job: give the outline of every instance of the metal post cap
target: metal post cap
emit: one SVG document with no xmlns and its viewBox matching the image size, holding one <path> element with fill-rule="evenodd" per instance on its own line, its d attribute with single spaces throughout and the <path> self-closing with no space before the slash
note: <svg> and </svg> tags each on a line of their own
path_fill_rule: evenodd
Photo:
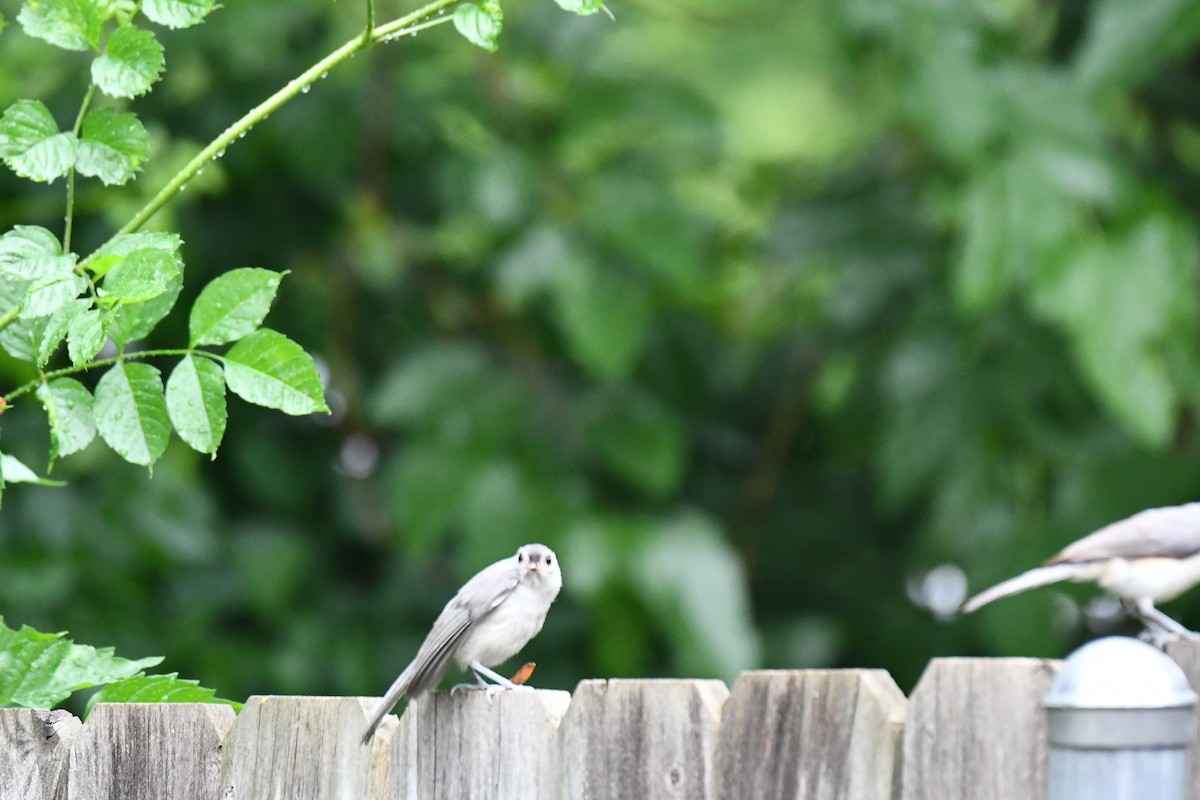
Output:
<svg viewBox="0 0 1200 800">
<path fill-rule="evenodd" d="M 1082 646 L 1066 659 L 1043 703 L 1048 711 L 1048 732 L 1051 745 L 1082 748 L 1132 748 L 1185 746 L 1194 738 L 1196 696 L 1179 666 L 1166 655 L 1149 645 L 1128 637 L 1107 637 Z"/>
</svg>

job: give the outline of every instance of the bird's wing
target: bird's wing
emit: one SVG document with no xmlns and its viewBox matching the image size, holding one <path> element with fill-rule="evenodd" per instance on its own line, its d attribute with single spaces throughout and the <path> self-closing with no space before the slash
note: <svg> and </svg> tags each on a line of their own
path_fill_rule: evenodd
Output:
<svg viewBox="0 0 1200 800">
<path fill-rule="evenodd" d="M 505 559 L 491 565 L 478 573 L 465 584 L 439 615 L 413 661 L 405 671 L 411 673 L 405 694 L 414 695 L 433 687 L 439 682 L 458 645 L 472 629 L 507 597 L 519 582 L 520 572 L 512 559 Z"/>
<path fill-rule="evenodd" d="M 1138 513 L 1128 518 L 1111 524 L 1075 542 L 1047 561 L 1047 564 L 1082 563 L 1117 558 L 1129 559 L 1151 557 L 1186 558 L 1200 553 L 1200 503 L 1190 503 L 1184 505 L 1150 509 Z"/>
<path fill-rule="evenodd" d="M 450 604 L 462 606 L 470 612 L 472 625 L 488 615 L 508 597 L 520 582 L 522 568 L 516 563 L 515 558 L 510 557 L 494 563 L 478 573 L 462 587 Z"/>
<path fill-rule="evenodd" d="M 470 631 L 509 596 L 520 580 L 520 570 L 514 559 L 508 558 L 490 565 L 469 580 L 441 612 L 412 661 L 397 678 L 381 702 L 363 738 L 364 743 L 368 742 L 386 714 L 405 696 L 413 697 L 437 685 L 443 675 L 459 644 Z"/>
</svg>

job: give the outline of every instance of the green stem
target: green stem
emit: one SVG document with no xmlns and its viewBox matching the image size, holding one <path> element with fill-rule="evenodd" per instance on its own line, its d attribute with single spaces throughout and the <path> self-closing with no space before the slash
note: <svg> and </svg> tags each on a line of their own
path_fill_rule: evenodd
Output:
<svg viewBox="0 0 1200 800">
<path fill-rule="evenodd" d="M 221 156 L 226 148 L 278 108 L 313 84 L 332 69 L 367 47 L 447 21 L 449 17 L 441 18 L 418 25 L 414 24 L 462 0 L 434 0 L 416 11 L 378 27 L 371 27 L 365 35 L 357 36 L 317 62 L 234 123 L 202 150 L 169 181 L 146 205 L 109 240 L 136 231 L 166 204 L 187 182 L 210 162 Z M 86 265 L 107 242 L 81 262 Z"/>
<path fill-rule="evenodd" d="M 182 348 L 183 349 L 164 349 L 137 351 L 76 366 L 67 367 L 41 374 L 38 378 L 24 384 L 6 395 L 4 399 L 10 403 L 40 385 L 56 378 L 74 374 L 101 367 L 112 365 L 122 361 L 171 356 L 183 356 L 193 352 L 197 354 L 221 360 L 216 354 Z"/>
<path fill-rule="evenodd" d="M 375 27 L 375 11 L 374 0 L 366 0 L 367 22 L 363 37 L 366 42 L 370 43 Z"/>
<path fill-rule="evenodd" d="M 69 253 L 71 249 L 71 244 L 73 225 L 73 213 L 75 190 L 75 169 L 73 164 L 67 171 L 67 191 L 63 243 L 63 251 Z M 75 139 L 79 139 L 84 117 L 95 92 L 96 86 L 93 81 L 89 86 L 81 105 L 74 125 L 73 132 Z"/>
<path fill-rule="evenodd" d="M 18 317 L 21 309 L 20 303 L 5 313 L 0 317 L 0 331 L 2 331 Z"/>
</svg>

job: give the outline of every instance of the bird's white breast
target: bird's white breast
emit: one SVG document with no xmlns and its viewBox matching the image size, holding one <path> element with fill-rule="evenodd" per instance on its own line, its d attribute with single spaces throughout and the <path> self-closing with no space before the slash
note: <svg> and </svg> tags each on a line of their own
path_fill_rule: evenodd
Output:
<svg viewBox="0 0 1200 800">
<path fill-rule="evenodd" d="M 1120 597 L 1131 598 L 1149 597 L 1155 602 L 1170 600 L 1200 581 L 1200 554 L 1186 559 L 1161 558 L 1115 559 L 1109 561 L 1099 579 L 1099 584 Z"/>
<path fill-rule="evenodd" d="M 462 670 L 474 660 L 486 666 L 496 665 L 512 657 L 540 632 L 550 606 L 558 593 L 535 578 L 521 581 L 507 598 L 466 636 L 455 653 L 455 660 Z"/>
</svg>

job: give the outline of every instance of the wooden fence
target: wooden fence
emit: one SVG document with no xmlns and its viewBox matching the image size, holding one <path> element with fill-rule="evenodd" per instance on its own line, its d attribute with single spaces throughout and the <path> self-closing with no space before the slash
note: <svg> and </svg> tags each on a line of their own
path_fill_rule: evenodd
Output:
<svg viewBox="0 0 1200 800">
<path fill-rule="evenodd" d="M 373 698 L 254 696 L 238 716 L 224 706 L 127 704 L 98 705 L 85 724 L 66 713 L 0 708 L 0 800 L 364 800 L 388 798 L 493 800 L 685 798 L 689 800 L 769 800 L 776 797 L 827 800 L 1042 800 L 1045 796 L 1047 750 L 1042 700 L 1059 662 L 1033 659 L 934 659 L 908 699 L 885 671 L 875 670 L 756 671 L 742 674 L 730 690 L 718 680 L 587 680 L 574 691 L 506 692 L 489 702 L 481 693 L 428 695 L 383 726 L 369 748 L 359 743 Z M 1195 686 L 1200 685 L 1200 642 L 1179 642 L 1168 649 Z M 1193 800 L 1200 800 L 1200 779 L 1193 782 Z"/>
</svg>

